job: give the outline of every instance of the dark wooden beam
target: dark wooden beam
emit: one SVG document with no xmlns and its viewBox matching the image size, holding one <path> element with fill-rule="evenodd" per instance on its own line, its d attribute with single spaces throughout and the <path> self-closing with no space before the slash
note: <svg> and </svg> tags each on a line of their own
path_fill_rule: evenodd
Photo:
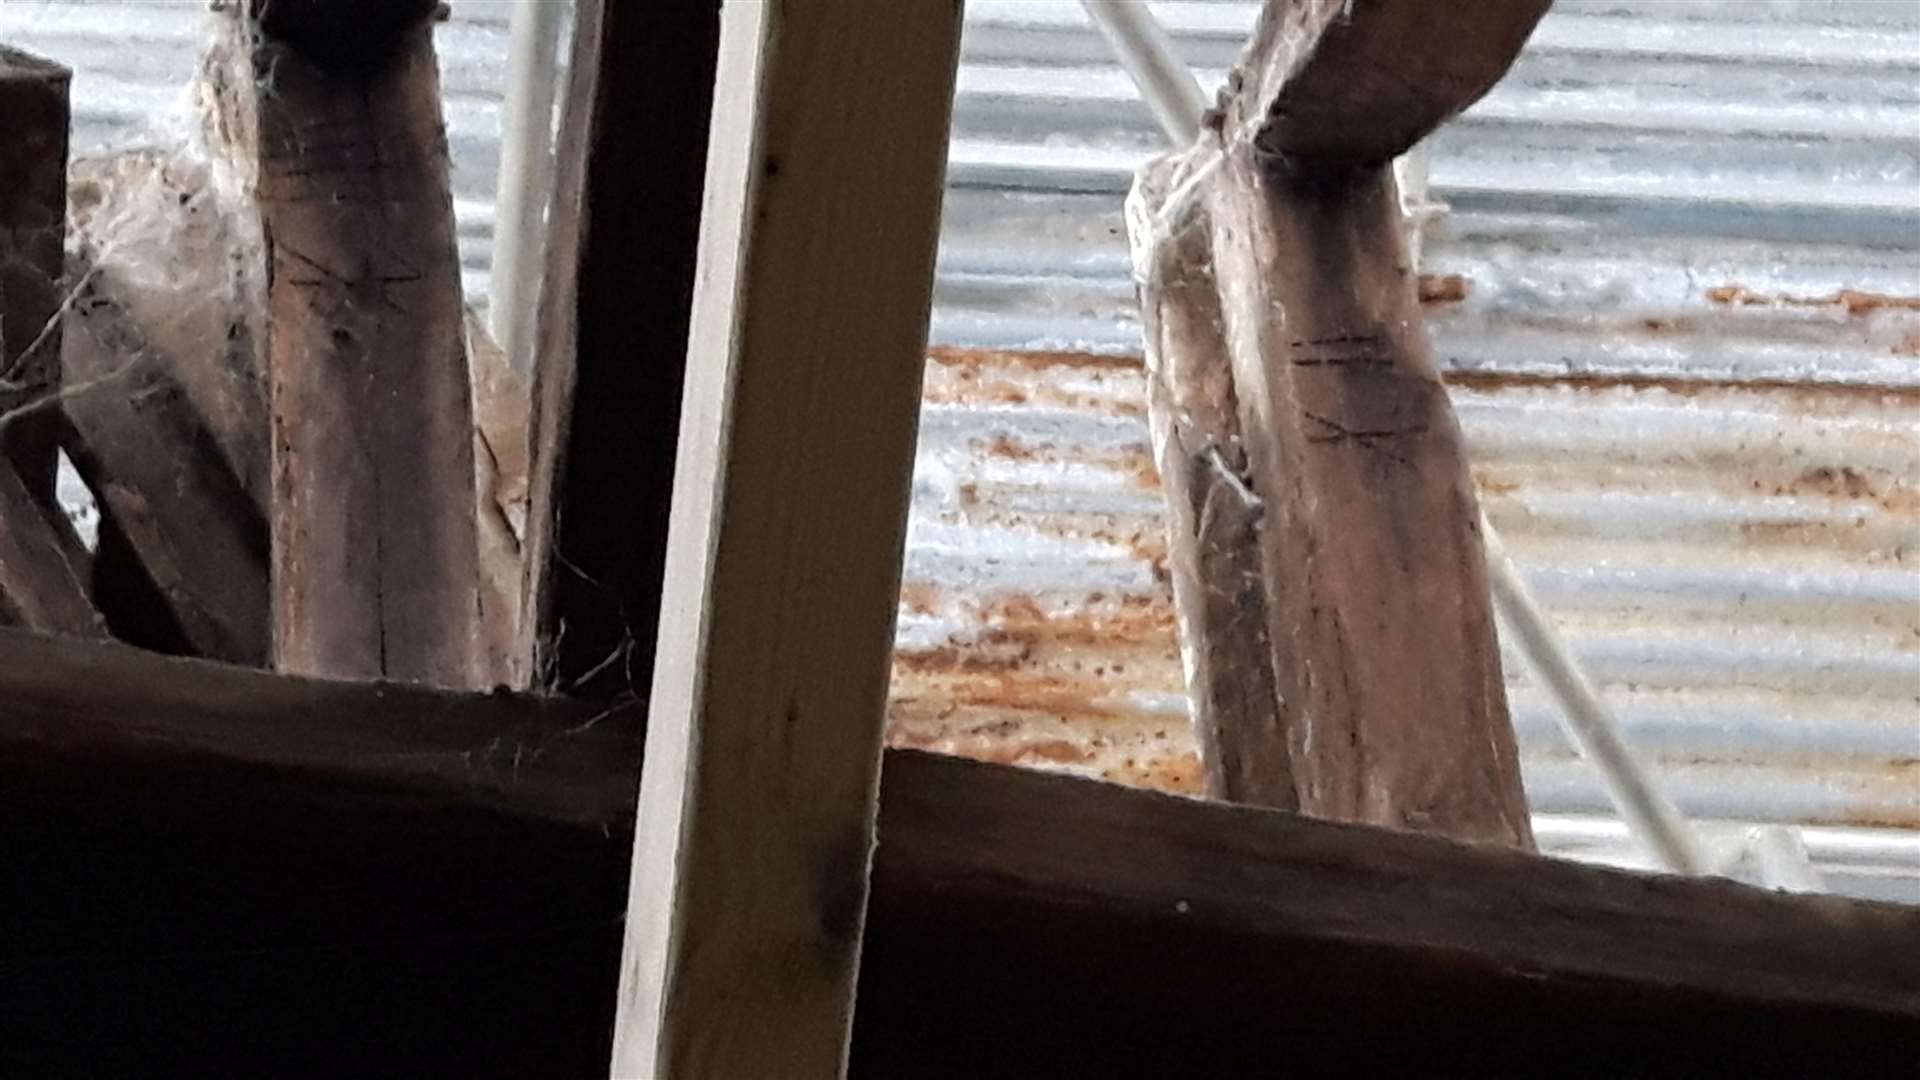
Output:
<svg viewBox="0 0 1920 1080">
<path fill-rule="evenodd" d="M 70 71 L 56 63 L 0 46 L 0 623 L 51 633 L 98 636 L 105 628 L 88 595 L 89 560 L 54 497 L 56 456 L 62 434 L 60 313 L 63 304 Z"/>
<path fill-rule="evenodd" d="M 853 1058 L 853 1076 L 1252 1076 L 1292 1070 L 1311 1075 L 1595 1075 L 1899 1073 L 1920 1048 L 1920 908 L 1771 893 L 1724 881 L 1633 875 L 1511 852 L 902 751 L 888 754 Z"/>
<path fill-rule="evenodd" d="M 468 687 L 492 683 L 480 621 L 471 396 L 462 329 L 463 309 L 437 65 L 429 25 L 416 19 L 349 21 L 365 4 L 269 4 L 258 22 L 230 10 L 226 28 L 238 70 L 227 72 L 227 128 L 237 154 L 254 170 L 265 251 L 266 359 L 272 438 L 272 496 L 269 511 L 275 664 L 296 673 Z M 304 12 L 361 42 L 352 57 L 313 51 L 305 14 L 300 37 L 283 38 L 273 12 Z"/>
<path fill-rule="evenodd" d="M 853 1053 L 855 1076 L 1262 1075 L 1276 1066 L 1606 1075 L 1738 1070 L 1897 1072 L 1920 1047 L 1920 908 L 1771 893 L 1727 882 L 1623 873 L 1456 843 L 907 752 L 887 753 Z M 605 1076 L 630 846 L 639 716 L 546 699 L 319 682 L 0 630 L 0 914 L 11 931 L 0 947 L 0 1073 L 26 1075 L 166 1074 Z"/>
<path fill-rule="evenodd" d="M 13 768 L 89 769 L 104 783 L 121 767 L 140 768 L 146 761 L 304 777 L 311 798 L 326 799 L 329 784 L 381 788 L 387 801 L 423 807 L 451 803 L 598 829 L 611 828 L 632 815 L 641 707 L 611 708 L 542 697 L 458 693 L 405 685 L 352 683 L 277 675 L 223 664 L 161 656 L 122 645 L 54 638 L 0 629 L 0 752 Z"/>
<path fill-rule="evenodd" d="M 1267 0 L 1242 60 L 1230 75 L 1219 124 L 1254 143 L 1264 155 L 1315 163 L 1386 164 L 1486 93 L 1500 79 L 1551 4 L 1551 0 L 1487 0 L 1437 9 L 1426 0 Z"/>
<path fill-rule="evenodd" d="M 57 509 L 50 509 L 22 478 L 12 461 L 0 455 L 0 626 L 14 626 L 41 633 L 93 637 L 105 636 L 105 624 L 88 596 L 89 558 Z"/>
<path fill-rule="evenodd" d="M 262 667 L 270 660 L 268 540 L 264 514 L 222 452 L 205 412 L 192 398 L 179 374 L 183 366 L 219 363 L 213 356 L 173 357 L 155 345 L 108 281 L 92 272 L 93 237 L 86 237 L 75 264 L 81 275 L 67 316 L 62 366 L 69 389 L 64 402 L 72 461 L 95 497 L 103 522 L 94 592 L 117 637 L 132 643 Z M 253 417 L 264 424 L 264 408 Z"/>
<path fill-rule="evenodd" d="M 298 679 L 103 645 L 90 648 L 0 631 L 0 850 L 0 923 L 0 1076 L 605 1077 L 611 1037 L 630 832 L 639 718 L 543 700 Z"/>
<path fill-rule="evenodd" d="M 63 270 L 71 72 L 62 65 L 0 45 L 0 455 L 11 460 L 37 498 L 52 508 L 56 448 L 60 432 L 58 406 L 60 339 L 59 315 L 65 281 Z"/>
<path fill-rule="evenodd" d="M 528 573 L 516 659 L 531 669 L 533 682 L 599 701 L 643 695 L 651 669 L 659 609 L 719 31 L 719 3 L 638 4 L 580 0 L 548 230 L 533 379 L 533 466 L 524 557 Z"/>
</svg>

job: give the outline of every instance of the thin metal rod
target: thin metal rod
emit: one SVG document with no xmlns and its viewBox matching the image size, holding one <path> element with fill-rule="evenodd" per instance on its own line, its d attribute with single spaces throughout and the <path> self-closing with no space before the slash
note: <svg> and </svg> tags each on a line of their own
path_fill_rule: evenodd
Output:
<svg viewBox="0 0 1920 1080">
<path fill-rule="evenodd" d="M 1135 0 L 1081 0 L 1082 6 L 1128 72 L 1171 143 L 1178 149 L 1190 145 L 1199 135 L 1199 121 L 1209 104 L 1196 78 L 1176 54 L 1172 42 L 1146 3 Z"/>
<path fill-rule="evenodd" d="M 1702 874 L 1708 865 L 1694 834 L 1675 806 L 1666 798 L 1626 744 L 1621 727 L 1577 663 L 1520 576 L 1496 531 L 1483 516 L 1481 520 L 1490 585 L 1502 621 L 1511 632 L 1510 640 L 1558 703 L 1563 724 L 1587 760 L 1596 766 L 1615 805 L 1634 837 L 1668 870 L 1688 874 Z"/>
<path fill-rule="evenodd" d="M 490 290 L 489 327 L 512 365 L 524 374 L 531 370 L 533 313 L 537 295 L 543 227 L 553 174 L 553 112 L 559 77 L 558 45 L 571 4 L 562 0 L 521 0 L 511 9 L 509 75 L 503 121 Z"/>
<path fill-rule="evenodd" d="M 1627 747 L 1619 722 L 1608 709 L 1521 578 L 1491 523 L 1480 518 L 1492 595 L 1503 622 L 1528 665 L 1556 700 L 1564 727 L 1601 774 L 1610 796 L 1632 834 L 1667 870 L 1687 874 L 1703 874 L 1708 866 L 1694 832 Z M 1171 41 L 1146 4 L 1124 0 L 1082 0 L 1084 9 L 1109 42 L 1176 151 L 1192 145 L 1207 101 L 1194 78 L 1175 53 Z"/>
</svg>

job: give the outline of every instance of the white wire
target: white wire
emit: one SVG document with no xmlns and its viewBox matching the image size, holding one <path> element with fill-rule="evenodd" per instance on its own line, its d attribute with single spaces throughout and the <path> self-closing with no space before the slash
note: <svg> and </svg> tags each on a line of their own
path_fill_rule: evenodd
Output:
<svg viewBox="0 0 1920 1080">
<path fill-rule="evenodd" d="M 537 295 L 546 204 L 550 193 L 554 155 L 552 125 L 559 73 L 558 45 L 571 4 L 552 0 L 521 0 L 513 6 L 510 23 L 509 79 L 503 120 L 488 323 L 495 339 L 515 368 L 525 374 L 531 372 L 532 324 Z"/>
<path fill-rule="evenodd" d="M 1501 619 L 1511 632 L 1509 639 L 1559 704 L 1563 725 L 1587 759 L 1595 765 L 1615 805 L 1635 839 L 1667 870 L 1688 874 L 1704 873 L 1708 865 L 1692 830 L 1628 748 L 1618 722 L 1585 675 L 1520 576 L 1497 533 L 1483 515 L 1481 521 L 1490 585 Z"/>
<path fill-rule="evenodd" d="M 1172 42 L 1146 3 L 1135 0 L 1080 0 L 1084 8 L 1129 73 L 1170 142 L 1178 149 L 1190 145 L 1198 136 L 1200 119 L 1209 105 L 1198 82 L 1176 53 Z"/>
</svg>

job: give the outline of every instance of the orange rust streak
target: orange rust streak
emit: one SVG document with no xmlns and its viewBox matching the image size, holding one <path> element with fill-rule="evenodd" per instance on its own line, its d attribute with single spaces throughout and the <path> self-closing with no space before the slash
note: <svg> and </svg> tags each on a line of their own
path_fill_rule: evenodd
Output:
<svg viewBox="0 0 1920 1080">
<path fill-rule="evenodd" d="M 1470 284 L 1462 275 L 1420 274 L 1417 289 L 1419 302 L 1423 305 L 1431 305 L 1455 303 L 1462 301 L 1468 296 Z"/>
<path fill-rule="evenodd" d="M 1844 288 L 1826 296 L 1811 297 L 1788 294 L 1769 294 L 1757 292 L 1741 285 L 1730 284 L 1708 288 L 1704 293 L 1711 302 L 1726 306 L 1844 307 L 1850 316 L 1859 316 L 1882 310 L 1903 310 L 1920 311 L 1920 297 L 1915 297 L 1876 293 Z"/>
<path fill-rule="evenodd" d="M 1061 367 L 1084 369 L 1136 370 L 1143 368 L 1143 359 L 1137 354 L 1110 354 L 1083 352 L 1032 350 L 983 350 L 938 346 L 929 349 L 928 358 L 932 362 L 947 366 L 975 366 L 982 365 L 1021 366 L 1038 369 Z"/>
<path fill-rule="evenodd" d="M 1727 392 L 1784 392 L 1807 398 L 1836 397 L 1877 399 L 1891 405 L 1906 405 L 1920 401 L 1920 388 L 1824 384 L 1766 379 L 1753 380 L 1693 379 L 1659 375 L 1610 374 L 1527 373 L 1454 370 L 1440 373 L 1446 385 L 1478 390 L 1541 387 L 1565 387 L 1596 390 L 1663 390 L 1682 397 Z M 1040 351 L 973 350 L 942 347 L 930 351 L 930 361 L 951 366 L 1000 364 L 1042 369 L 1057 366 L 1076 368 L 1098 367 L 1137 368 L 1143 363 L 1138 356 Z M 1920 335 L 1915 336 L 1915 347 L 1920 349 Z"/>
</svg>

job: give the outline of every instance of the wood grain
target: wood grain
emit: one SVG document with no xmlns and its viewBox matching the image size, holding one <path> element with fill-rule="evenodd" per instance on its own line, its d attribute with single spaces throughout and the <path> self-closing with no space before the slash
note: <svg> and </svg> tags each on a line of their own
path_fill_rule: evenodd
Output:
<svg viewBox="0 0 1920 1080">
<path fill-rule="evenodd" d="M 1920 1047 L 1920 908 L 1769 892 L 1725 881 L 1623 873 L 1510 851 L 908 752 L 888 752 L 852 1074 L 871 1077 L 1129 1076 L 1392 1075 L 1898 1074 Z"/>
<path fill-rule="evenodd" d="M 0 743 L 9 759 L 74 755 L 94 760 L 102 783 L 111 782 L 111 768 L 156 758 L 304 776 L 315 797 L 325 799 L 328 784 L 377 785 L 418 806 L 449 802 L 598 829 L 629 819 L 634 797 L 631 778 L 639 750 L 639 706 L 616 709 L 546 697 L 460 693 L 399 684 L 338 682 L 273 674 L 206 661 L 161 656 L 119 644 L 59 639 L 0 628 Z"/>
<path fill-rule="evenodd" d="M 1169 565 L 1189 700 L 1209 798 L 1292 810 L 1300 806 L 1288 734 L 1290 705 L 1275 690 L 1274 654 L 1268 634 L 1263 551 L 1258 539 L 1265 514 L 1250 479 L 1212 258 L 1209 220 L 1200 210 L 1162 225 L 1169 194 L 1185 180 L 1185 159 L 1161 159 L 1141 171 L 1127 204 L 1129 231 L 1139 265 L 1151 435 L 1168 511 Z"/>
<path fill-rule="evenodd" d="M 72 434 L 68 446 L 74 465 L 96 498 L 103 524 L 95 592 L 116 635 L 124 640 L 242 664 L 265 665 L 270 656 L 268 542 L 264 513 L 229 466 L 203 413 L 177 376 L 183 361 L 156 347 L 107 281 L 89 273 L 91 248 L 76 257 L 82 278 L 67 316 L 62 366 L 70 389 L 63 406 Z M 216 363 L 216 357 L 195 356 L 184 363 Z"/>
<path fill-rule="evenodd" d="M 59 389 L 60 311 L 62 295 L 71 73 L 65 67 L 36 56 L 0 46 L 0 454 L 11 460 L 37 499 L 52 509 L 56 446 L 61 433 L 55 395 Z"/>
<path fill-rule="evenodd" d="M 428 25 L 408 22 L 389 40 L 368 40 L 352 63 L 302 51 L 310 38 L 276 39 L 269 19 L 243 53 L 252 69 L 233 80 L 243 118 L 233 125 L 253 170 L 269 260 L 267 358 L 273 439 L 271 512 L 274 649 L 276 666 L 296 673 L 415 681 L 453 687 L 479 686 L 485 679 L 474 502 L 473 421 L 463 339 L 461 290 L 437 68 Z M 253 28 L 232 11 L 230 33 Z"/>
<path fill-rule="evenodd" d="M 1507 708 L 1473 492 L 1456 419 L 1431 360 L 1389 169 L 1352 176 L 1291 178 L 1262 173 L 1245 146 L 1229 150 L 1207 189 L 1215 264 L 1253 486 L 1262 498 L 1267 605 L 1279 695 L 1291 705 L 1288 733 L 1304 812 L 1485 842 L 1532 846 L 1531 830 Z"/>
<path fill-rule="evenodd" d="M 63 517 L 55 517 L 22 478 L 11 461 L 0 456 L 0 626 L 14 626 L 41 633 L 104 637 L 105 625 L 88 596 L 89 559 Z"/>
<path fill-rule="evenodd" d="M 1483 95 L 1504 75 L 1552 0 L 1488 0 L 1436 10 L 1427 0 L 1267 0 L 1242 59 L 1230 75 L 1219 123 L 1234 137 L 1253 141 L 1264 157 L 1325 164 L 1387 164 Z"/>
<path fill-rule="evenodd" d="M 1614 1076 L 1707 1071 L 1896 1074 L 1920 1047 L 1920 908 L 1774 893 L 1722 881 L 1623 873 L 1512 852 L 903 751 L 886 753 L 851 1066 L 858 1076 L 1265 1075 L 1281 1059 L 1293 1069 Z M 179 1074 L 605 1076 L 640 745 L 639 712 L 538 698 L 299 679 L 92 643 L 0 630 L 1 913 L 14 932 L 0 948 L 0 1072 L 23 1075 Z"/>
<path fill-rule="evenodd" d="M 845 1059 L 865 895 L 893 623 L 895 618 L 960 22 L 957 2 L 917 3 L 908 15 L 888 0 L 852 0 L 828 5 L 731 4 L 723 9 L 717 85 L 646 757 L 641 792 L 613 1073 L 621 1077 L 838 1076 Z"/>
<path fill-rule="evenodd" d="M 1389 161 L 1484 92 L 1504 73 L 1547 5 L 1543 0 L 1501 0 L 1435 20 L 1431 7 L 1397 0 L 1271 0 L 1195 145 L 1149 166 L 1137 180 L 1129 222 L 1159 385 L 1150 404 L 1165 472 L 1181 473 L 1199 450 L 1218 458 L 1242 522 L 1207 518 L 1207 510 L 1230 500 L 1198 501 L 1182 475 L 1170 487 L 1173 561 L 1184 569 L 1183 641 L 1211 788 L 1320 816 L 1527 848 L 1532 838 L 1499 664 L 1475 503 L 1457 423 L 1432 363 Z M 1235 602 L 1256 578 L 1264 587 L 1261 606 Z M 1184 438 L 1197 444 L 1169 458 L 1164 446 Z"/>
</svg>

